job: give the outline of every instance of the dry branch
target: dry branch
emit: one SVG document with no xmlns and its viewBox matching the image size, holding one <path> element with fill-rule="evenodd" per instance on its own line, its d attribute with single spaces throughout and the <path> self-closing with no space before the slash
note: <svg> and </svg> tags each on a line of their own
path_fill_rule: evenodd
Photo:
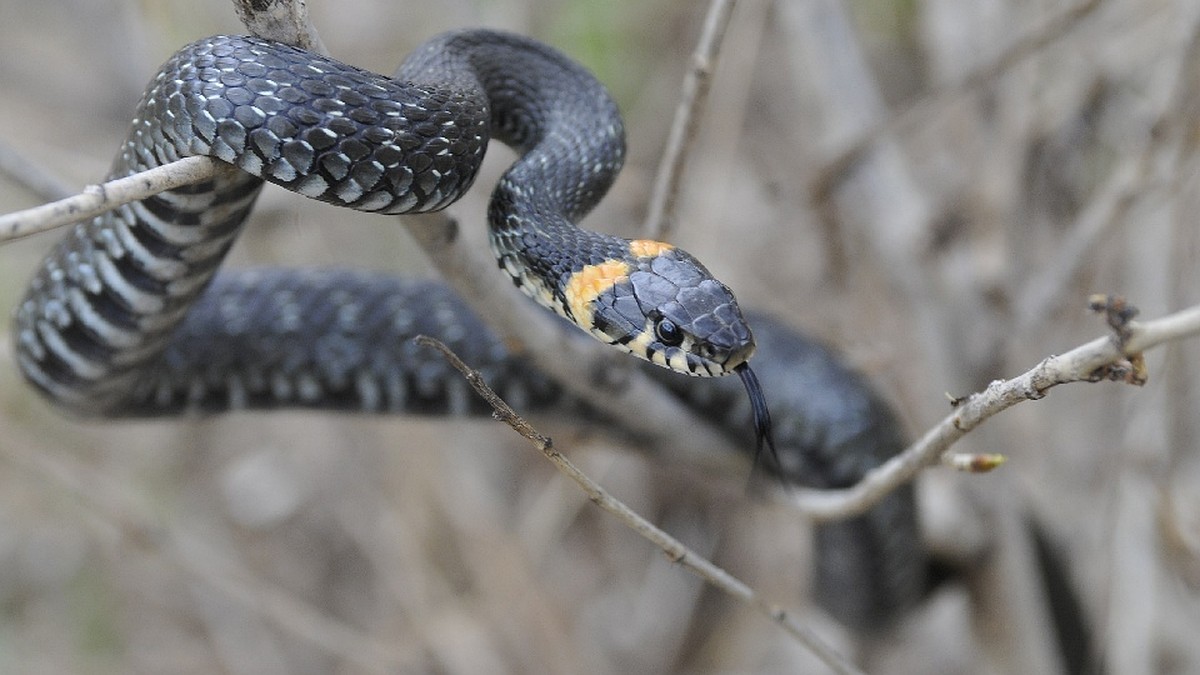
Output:
<svg viewBox="0 0 1200 675">
<path fill-rule="evenodd" d="M 220 171 L 233 171 L 233 167 L 208 157 L 187 157 L 132 175 L 85 187 L 81 193 L 29 209 L 0 216 L 0 242 L 14 240 L 84 220 L 114 209 L 124 204 L 145 199 L 161 192 L 213 179 Z M 325 53 L 323 43 L 309 20 L 304 0 L 235 0 L 234 5 L 239 17 L 250 32 L 258 36 Z"/>
<path fill-rule="evenodd" d="M 0 216 L 0 242 L 18 239 L 90 218 L 131 202 L 145 199 L 161 192 L 211 179 L 223 164 L 218 161 L 207 157 L 189 157 L 142 172 L 96 185 L 87 186 L 79 194 L 25 210 Z"/>
<path fill-rule="evenodd" d="M 994 381 L 983 391 L 955 401 L 955 411 L 903 452 L 869 473 L 856 485 L 850 488 L 829 491 L 797 490 L 791 493 L 794 504 L 816 520 L 835 520 L 863 513 L 889 492 L 912 478 L 923 468 L 939 462 L 941 456 L 956 442 L 987 419 L 1023 401 L 1042 399 L 1053 386 L 1074 382 L 1095 382 L 1108 379 L 1140 384 L 1143 376 L 1142 352 L 1165 343 L 1200 335 L 1200 305 L 1145 323 L 1128 320 L 1130 308 L 1119 310 L 1116 303 L 1108 303 L 1100 309 L 1108 312 L 1114 335 L 1098 338 L 1061 355 L 1048 357 L 1026 373 L 1012 379 Z"/>
<path fill-rule="evenodd" d="M 748 585 L 689 548 L 639 515 L 623 503 L 610 495 L 597 483 L 580 470 L 554 447 L 552 439 L 541 433 L 519 415 L 487 385 L 480 374 L 469 367 L 443 343 L 426 336 L 417 336 L 416 342 L 437 349 L 452 366 L 461 373 L 471 386 L 494 409 L 494 417 L 527 439 L 554 464 L 556 468 L 581 487 L 593 503 L 615 516 L 631 529 L 661 549 L 668 559 L 733 597 L 750 606 L 777 624 L 803 644 L 836 673 L 855 673 L 859 671 L 809 629 L 797 621 L 789 611 L 766 600 Z"/>
<path fill-rule="evenodd" d="M 234 0 L 235 11 L 243 24 L 252 34 L 262 37 L 266 37 L 311 51 L 324 54 L 328 52 L 307 13 L 306 0 Z"/>
</svg>

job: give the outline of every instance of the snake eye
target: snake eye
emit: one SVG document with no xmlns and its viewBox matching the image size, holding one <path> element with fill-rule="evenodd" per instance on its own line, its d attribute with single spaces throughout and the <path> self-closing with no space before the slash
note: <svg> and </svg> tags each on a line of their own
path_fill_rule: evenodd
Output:
<svg viewBox="0 0 1200 675">
<path fill-rule="evenodd" d="M 670 347 L 679 346 L 683 341 L 683 335 L 680 329 L 675 323 L 668 319 L 664 318 L 660 318 L 655 325 L 655 332 L 658 339 L 664 344 Z"/>
</svg>

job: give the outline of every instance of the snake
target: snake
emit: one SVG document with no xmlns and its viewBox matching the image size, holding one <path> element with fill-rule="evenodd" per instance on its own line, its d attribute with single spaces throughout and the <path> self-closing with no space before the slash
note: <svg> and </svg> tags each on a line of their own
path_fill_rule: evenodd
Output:
<svg viewBox="0 0 1200 675">
<path fill-rule="evenodd" d="M 439 360 L 419 351 L 410 338 L 417 333 L 439 337 L 488 378 L 509 401 L 532 408 L 564 405 L 559 387 L 516 354 L 444 286 L 346 270 L 219 270 L 265 181 L 323 202 L 387 215 L 444 210 L 471 187 L 490 139 L 512 146 L 519 156 L 495 185 L 487 211 L 489 242 L 499 268 L 522 292 L 595 338 L 647 362 L 677 395 L 723 419 L 732 438 L 754 438 L 756 454 L 766 447 L 778 458 L 773 471 L 810 485 L 842 487 L 901 448 L 886 408 L 855 375 L 811 343 L 761 317 L 776 359 L 763 384 L 748 363 L 759 344 L 732 291 L 693 256 L 669 243 L 601 234 L 577 225 L 607 192 L 625 160 L 623 123 L 611 96 L 587 70 L 557 51 L 530 38 L 476 28 L 443 34 L 418 47 L 390 78 L 288 45 L 256 37 L 217 35 L 188 44 L 164 63 L 145 91 L 108 178 L 124 177 L 186 156 L 203 155 L 222 161 L 212 179 L 125 205 L 74 226 L 42 260 L 13 316 L 15 356 L 23 375 L 46 399 L 72 414 L 120 418 L 294 407 L 346 411 L 436 414 L 481 412 L 480 404 Z M 922 565 L 910 492 L 900 490 L 863 517 L 818 527 L 818 587 L 829 589 L 822 602 L 850 624 L 873 625 L 913 603 Z M 773 426 L 764 389 L 783 403 L 781 423 Z"/>
<path fill-rule="evenodd" d="M 148 86 L 108 178 L 120 178 L 190 155 L 208 155 L 228 165 L 214 179 L 131 203 L 76 226 L 43 260 L 15 314 L 17 360 L 27 379 L 60 406 L 82 414 L 118 414 L 183 317 L 213 277 L 247 217 L 264 181 L 326 203 L 382 214 L 422 213 L 447 208 L 472 185 L 490 138 L 512 146 L 521 157 L 500 177 L 488 205 L 489 241 L 499 267 L 522 292 L 605 343 L 675 372 L 705 377 L 738 373 L 758 413 L 758 448 L 771 443 L 769 410 L 749 361 L 756 343 L 732 292 L 692 255 L 668 243 L 602 234 L 575 224 L 604 196 L 624 162 L 624 134 L 620 114 L 604 87 L 584 68 L 549 46 L 517 35 L 480 29 L 449 32 L 418 47 L 390 78 L 291 46 L 255 37 L 219 35 L 192 42 L 166 61 Z"/>
</svg>

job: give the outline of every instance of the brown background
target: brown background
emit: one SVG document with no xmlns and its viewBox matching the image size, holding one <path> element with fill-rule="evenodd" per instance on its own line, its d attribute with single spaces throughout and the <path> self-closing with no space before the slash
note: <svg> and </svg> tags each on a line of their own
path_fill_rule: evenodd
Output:
<svg viewBox="0 0 1200 675">
<path fill-rule="evenodd" d="M 1103 333 L 1083 308 L 1089 292 L 1123 292 L 1151 318 L 1198 302 L 1198 7 L 1184 0 L 1026 1 L 744 0 L 736 11 L 686 186 L 675 240 L 706 261 L 744 300 L 835 343 L 882 388 L 914 435 L 947 414 L 945 394 L 965 395 Z M 308 414 L 236 415 L 214 420 L 108 424 L 65 421 L 19 381 L 7 336 L 0 338 L 0 672 L 822 672 L 811 657 L 768 622 L 717 596 L 595 509 L 537 456 L 494 423 L 387 420 Z M 870 661 L 886 672 L 1029 672 L 1045 666 L 1047 629 L 1023 599 L 1036 582 L 1020 573 L 1020 518 L 1036 512 L 1067 559 L 1110 673 L 1200 670 L 1200 484 L 1197 343 L 1152 352 L 1148 386 L 1072 385 L 1004 414 L 964 441 L 961 450 L 1006 453 L 1010 464 L 988 478 L 929 471 L 920 483 L 931 546 L 972 559 L 972 579 L 932 597 Z M 102 177 L 142 88 L 159 62 L 186 40 L 241 29 L 225 1 L 9 0 L 0 5 L 0 140 L 75 187 Z M 541 37 L 584 61 L 612 88 L 626 115 L 632 159 L 589 226 L 635 234 L 705 4 L 691 0 L 603 2 L 313 0 L 313 19 L 331 52 L 346 62 L 387 73 L 423 38 L 455 26 L 494 25 Z M 562 446 L 621 499 L 776 599 L 804 609 L 803 619 L 850 653 L 855 640 L 806 603 L 807 527 L 789 508 L 709 485 L 705 475 L 646 460 L 602 435 L 573 432 L 549 422 Z M 392 220 L 333 210 L 269 188 L 232 263 L 341 264 L 429 275 Z M 0 307 L 11 307 L 52 233 L 0 248 Z M 486 185 L 509 155 L 499 151 L 471 195 L 453 208 L 479 246 Z M 0 211 L 34 205 L 38 198 L 0 179 Z"/>
</svg>

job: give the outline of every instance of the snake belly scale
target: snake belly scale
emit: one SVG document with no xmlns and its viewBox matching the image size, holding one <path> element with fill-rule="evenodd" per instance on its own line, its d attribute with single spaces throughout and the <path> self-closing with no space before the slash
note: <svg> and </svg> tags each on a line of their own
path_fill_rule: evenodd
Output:
<svg viewBox="0 0 1200 675">
<path fill-rule="evenodd" d="M 553 49 L 522 37 L 482 29 L 447 33 L 416 49 L 391 79 L 283 44 L 251 37 L 213 36 L 184 47 L 165 63 L 147 89 L 109 177 L 121 177 L 189 155 L 209 155 L 228 164 L 213 180 L 133 203 L 76 226 L 43 261 L 15 315 L 17 359 L 28 380 L 60 406 L 85 414 L 121 414 L 192 304 L 208 285 L 244 222 L 264 180 L 314 199 L 361 210 L 391 214 L 435 211 L 453 203 L 471 186 L 490 137 L 514 147 L 521 156 L 500 178 L 489 205 L 490 242 L 500 267 L 523 292 L 604 342 L 662 366 L 688 375 L 709 376 L 738 372 L 758 413 L 759 443 L 771 442 L 766 404 L 748 361 L 754 349 L 754 338 L 731 292 L 689 254 L 666 243 L 618 238 L 576 226 L 607 191 L 624 161 L 624 132 L 618 111 L 602 85 L 580 66 Z M 306 404 L 320 407 L 320 391 Z"/>
</svg>

